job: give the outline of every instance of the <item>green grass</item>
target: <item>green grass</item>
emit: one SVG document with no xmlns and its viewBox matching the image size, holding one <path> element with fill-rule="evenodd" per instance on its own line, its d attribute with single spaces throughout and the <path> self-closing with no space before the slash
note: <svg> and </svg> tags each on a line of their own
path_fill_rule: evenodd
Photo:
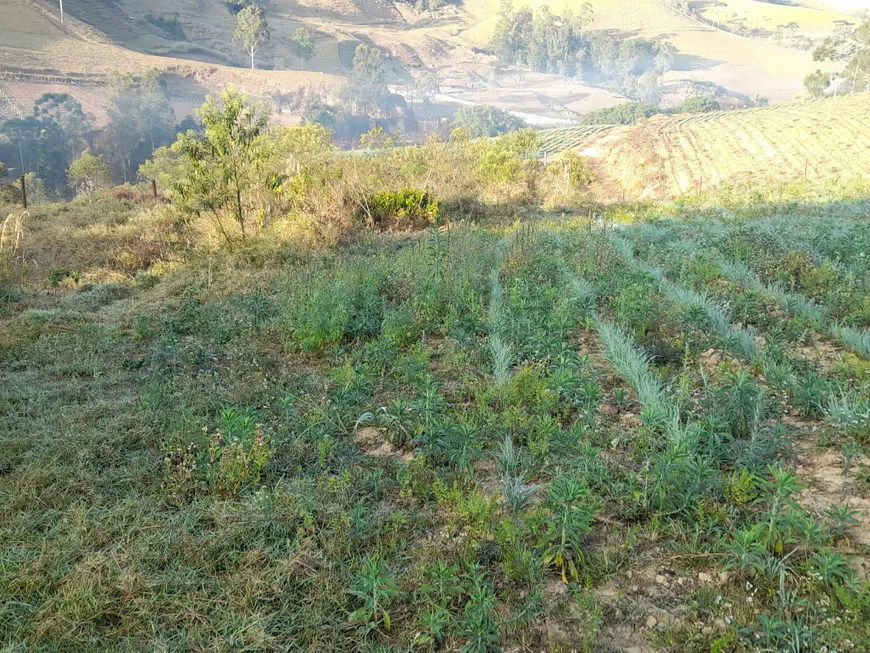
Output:
<svg viewBox="0 0 870 653">
<path fill-rule="evenodd" d="M 776 302 L 817 292 L 813 302 L 857 330 L 865 288 L 854 280 L 845 299 L 836 291 L 859 256 L 867 222 L 833 217 L 815 228 L 771 221 L 679 222 L 621 227 L 618 239 L 580 220 L 512 226 L 460 225 L 445 233 L 374 234 L 331 251 L 287 249 L 265 239 L 231 251 L 174 251 L 175 265 L 98 283 L 61 275 L 33 275 L 5 301 L 0 318 L 0 644 L 3 650 L 425 651 L 568 650 L 619 651 L 633 644 L 660 650 L 786 650 L 798 638 L 802 650 L 870 646 L 868 588 L 843 562 L 859 545 L 854 515 L 825 508 L 867 491 L 858 451 L 866 452 L 870 374 L 862 357 L 839 350 L 825 363 L 806 358 L 803 345 L 821 327 L 803 303 L 788 314 Z M 804 508 L 792 460 L 796 443 L 821 445 L 821 436 L 853 460 L 845 496 L 817 490 L 815 509 Z M 93 232 L 90 222 L 108 219 L 44 208 L 35 223 L 46 247 L 66 251 L 52 221 L 75 220 L 71 233 Z M 763 346 L 730 341 L 737 313 L 749 315 Z M 106 229 L 105 240 L 126 248 L 124 225 L 155 228 L 150 216 Z M 818 259 L 787 257 L 798 240 L 816 242 Z M 696 252 L 715 250 L 739 263 L 720 268 Z M 837 233 L 841 254 L 833 273 L 824 267 Z M 773 286 L 797 269 L 792 287 Z M 78 262 L 107 267 L 110 256 Z M 76 267 L 75 259 L 59 257 L 57 267 Z M 685 235 L 699 248 L 678 244 Z"/>
</svg>

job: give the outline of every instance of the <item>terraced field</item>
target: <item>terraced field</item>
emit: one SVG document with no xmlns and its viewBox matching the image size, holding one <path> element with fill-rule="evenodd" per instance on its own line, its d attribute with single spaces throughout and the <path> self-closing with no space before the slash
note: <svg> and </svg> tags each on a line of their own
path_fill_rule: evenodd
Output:
<svg viewBox="0 0 870 653">
<path fill-rule="evenodd" d="M 755 109 L 653 118 L 637 126 L 595 133 L 578 138 L 576 147 L 593 158 L 604 174 L 641 197 L 671 197 L 732 182 L 761 180 L 777 182 L 806 179 L 811 182 L 869 177 L 870 168 L 870 94 L 865 94 Z"/>
</svg>

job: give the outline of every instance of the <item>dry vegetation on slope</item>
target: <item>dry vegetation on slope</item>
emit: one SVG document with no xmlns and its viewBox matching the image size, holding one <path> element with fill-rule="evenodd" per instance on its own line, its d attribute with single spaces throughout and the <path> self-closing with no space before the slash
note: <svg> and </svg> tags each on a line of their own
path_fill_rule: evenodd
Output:
<svg viewBox="0 0 870 653">
<path fill-rule="evenodd" d="M 806 178 L 812 181 L 866 177 L 870 172 L 870 94 L 864 94 L 774 107 L 654 118 L 633 127 L 621 127 L 590 133 L 575 129 L 574 147 L 592 161 L 602 181 L 615 182 L 632 195 L 644 197 L 671 197 L 725 183 L 758 180 L 779 182 Z"/>
<path fill-rule="evenodd" d="M 232 43 L 234 19 L 221 2 L 208 3 L 168 0 L 105 2 L 101 0 L 66 0 L 67 24 L 64 29 L 57 23 L 55 3 L 44 0 L 7 0 L 0 9 L 0 65 L 37 69 L 48 68 L 68 72 L 138 72 L 148 68 L 181 66 L 206 76 L 221 73 L 208 86 L 218 88 L 230 81 L 252 91 L 312 83 L 308 74 L 289 69 L 279 77 L 232 70 L 223 64 L 243 65 L 244 53 Z M 462 8 L 450 7 L 436 14 L 419 13 L 407 6 L 386 0 L 271 0 L 268 13 L 273 39 L 263 51 L 263 65 L 296 70 L 301 64 L 292 54 L 290 39 L 295 29 L 304 24 L 313 32 L 317 53 L 307 67 L 319 73 L 344 75 L 349 63 L 341 50 L 352 51 L 352 45 L 363 41 L 387 50 L 397 73 L 429 66 L 442 76 L 486 80 L 498 66 L 494 57 L 473 50 L 489 43 L 499 7 L 497 0 L 465 0 Z M 803 90 L 803 77 L 818 66 L 808 54 L 704 26 L 654 0 L 596 0 L 593 29 L 618 28 L 645 37 L 670 40 L 679 50 L 675 69 L 667 76 L 670 82 L 687 79 L 712 82 L 747 97 L 758 93 L 776 102 L 788 101 Z M 844 14 L 793 7 L 774 7 L 770 12 L 795 20 L 804 33 L 815 33 Z M 176 19 L 185 39 L 179 40 L 147 21 L 148 17 Z M 564 0 L 534 1 L 535 7 L 547 4 L 558 14 L 573 6 Z M 552 93 L 543 93 L 538 111 L 552 102 Z M 217 67 L 203 69 L 198 62 L 207 62 Z M 588 104 L 581 103 L 575 110 L 589 110 Z M 554 89 L 563 81 L 553 76 Z"/>
<path fill-rule="evenodd" d="M 46 92 L 69 91 L 100 119 L 112 93 L 106 86 L 109 76 L 117 74 L 140 74 L 153 68 L 170 74 L 168 81 L 171 95 L 194 98 L 198 105 L 207 93 L 217 94 L 231 84 L 253 95 L 266 95 L 276 90 L 284 92 L 303 86 L 334 87 L 340 79 L 332 74 L 307 71 L 251 70 L 195 60 L 206 51 L 177 52 L 177 56 L 159 56 L 135 51 L 113 42 L 105 35 L 75 17 L 76 3 L 67 1 L 64 8 L 70 8 L 63 27 L 46 5 L 28 0 L 9 0 L 0 5 L 0 88 L 21 107 L 29 111 L 33 99 Z M 176 112 L 181 116 L 190 113 L 190 106 L 181 101 Z M 83 77 L 72 85 L 68 79 L 72 76 Z M 40 78 L 44 74 L 51 74 L 50 82 Z M 222 6 L 221 11 L 231 18 Z"/>
</svg>

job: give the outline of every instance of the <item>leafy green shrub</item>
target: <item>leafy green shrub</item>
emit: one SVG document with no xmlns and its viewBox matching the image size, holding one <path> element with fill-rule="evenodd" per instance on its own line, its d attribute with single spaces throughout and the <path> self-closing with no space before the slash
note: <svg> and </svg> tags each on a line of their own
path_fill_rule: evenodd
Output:
<svg viewBox="0 0 870 653">
<path fill-rule="evenodd" d="M 416 322 L 413 310 L 409 303 L 404 303 L 397 307 L 385 309 L 381 330 L 382 337 L 388 339 L 398 347 L 407 347 L 419 338 L 420 330 Z"/>
<path fill-rule="evenodd" d="M 364 633 L 369 633 L 383 625 L 387 631 L 391 626 L 390 614 L 387 610 L 390 601 L 400 593 L 394 577 L 381 559 L 369 556 L 358 573 L 353 589 L 349 590 L 350 594 L 358 598 L 362 605 L 348 616 L 348 622 L 360 624 L 359 628 Z"/>
<path fill-rule="evenodd" d="M 64 267 L 54 269 L 49 273 L 48 280 L 52 287 L 58 287 L 67 279 L 71 279 L 75 282 L 77 282 L 77 276 L 71 269 Z"/>
<path fill-rule="evenodd" d="M 420 228 L 437 223 L 439 219 L 439 203 L 425 191 L 412 189 L 405 189 L 396 191 L 387 191 L 376 194 L 363 203 L 357 210 L 356 215 L 358 220 L 365 221 L 371 225 L 383 229 Z"/>
<path fill-rule="evenodd" d="M 754 501 L 758 495 L 757 484 L 758 486 L 758 477 L 744 468 L 740 473 L 733 472 L 726 477 L 723 482 L 723 491 L 726 499 L 736 505 L 745 505 Z"/>
<path fill-rule="evenodd" d="M 582 544 L 591 528 L 595 510 L 589 490 L 585 484 L 570 476 L 559 476 L 553 480 L 549 487 L 546 505 L 550 512 L 545 532 L 539 544 L 545 564 L 555 566 L 559 569 L 563 582 L 567 584 L 569 575 L 575 582 L 579 580 L 579 566 L 583 561 Z"/>
<path fill-rule="evenodd" d="M 692 97 L 685 100 L 680 107 L 680 111 L 686 113 L 704 113 L 718 111 L 721 109 L 719 102 L 712 98 L 706 97 Z"/>
<path fill-rule="evenodd" d="M 470 106 L 459 109 L 455 115 L 453 125 L 455 129 L 462 129 L 470 138 L 493 137 L 512 131 L 520 129 L 524 126 L 523 121 L 496 107 L 483 105 L 485 106 Z"/>
</svg>

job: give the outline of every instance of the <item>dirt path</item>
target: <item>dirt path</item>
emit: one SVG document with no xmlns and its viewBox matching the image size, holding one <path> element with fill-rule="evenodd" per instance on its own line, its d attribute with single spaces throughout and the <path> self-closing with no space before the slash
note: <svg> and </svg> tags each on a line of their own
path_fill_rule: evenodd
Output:
<svg viewBox="0 0 870 653">
<path fill-rule="evenodd" d="M 850 530 L 851 554 L 851 565 L 863 580 L 870 578 L 870 495 L 857 486 L 843 471 L 844 463 L 842 454 L 838 451 L 828 448 L 820 448 L 816 439 L 798 441 L 797 447 L 798 463 L 795 472 L 808 487 L 797 496 L 798 500 L 817 520 L 822 521 L 832 506 L 847 506 L 856 511 L 855 517 L 859 522 Z"/>
</svg>

